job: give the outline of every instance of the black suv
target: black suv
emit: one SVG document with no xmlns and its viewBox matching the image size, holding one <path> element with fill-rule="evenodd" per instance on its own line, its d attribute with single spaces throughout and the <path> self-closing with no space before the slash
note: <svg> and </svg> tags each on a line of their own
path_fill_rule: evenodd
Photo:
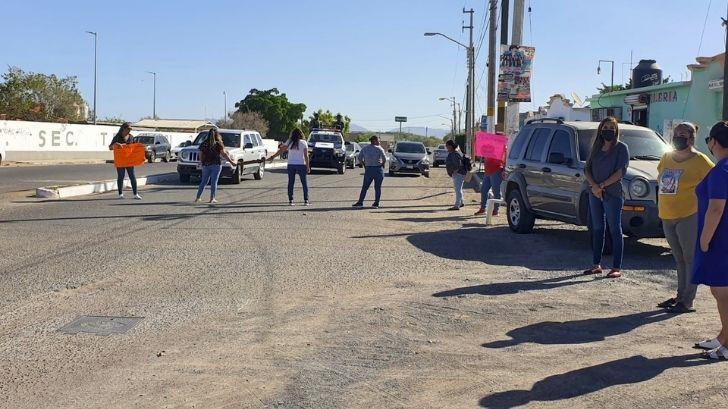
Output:
<svg viewBox="0 0 728 409">
<path fill-rule="evenodd" d="M 530 121 L 523 127 L 512 143 L 506 163 L 507 181 L 503 187 L 506 199 L 509 226 L 515 233 L 531 233 L 536 218 L 553 220 L 589 226 L 588 196 L 589 187 L 584 174 L 584 169 L 599 123 L 595 122 L 567 122 L 557 119 L 539 119 Z M 657 166 L 663 154 L 670 148 L 659 135 L 650 129 L 633 125 L 619 124 L 620 140 L 629 146 L 630 164 L 622 183 L 625 200 L 622 218 L 623 231 L 628 236 L 639 238 L 662 237 L 663 232 L 657 209 Z"/>
<path fill-rule="evenodd" d="M 161 134 L 140 134 L 133 137 L 132 140 L 135 143 L 141 143 L 147 146 L 145 156 L 149 163 L 155 162 L 156 158 L 161 158 L 163 162 L 169 162 L 172 156 L 171 151 L 172 147 L 167 137 Z"/>
<path fill-rule="evenodd" d="M 344 140 L 342 135 L 339 130 L 314 129 L 311 133 L 308 141 L 310 165 L 313 168 L 321 168 L 336 169 L 339 174 L 344 174 L 346 169 L 346 150 Z"/>
</svg>

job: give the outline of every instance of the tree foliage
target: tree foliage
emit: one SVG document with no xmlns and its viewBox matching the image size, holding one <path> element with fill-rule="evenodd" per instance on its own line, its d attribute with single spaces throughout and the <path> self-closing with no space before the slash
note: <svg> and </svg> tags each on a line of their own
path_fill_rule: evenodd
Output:
<svg viewBox="0 0 728 409">
<path fill-rule="evenodd" d="M 228 114 L 228 118 L 219 120 L 215 123 L 218 127 L 232 129 L 237 129 L 254 130 L 259 132 L 264 139 L 269 131 L 269 122 L 258 112 L 244 112 L 236 111 Z"/>
<path fill-rule="evenodd" d="M 2 77 L 3 81 L 0 85 L 0 114 L 5 114 L 10 118 L 31 121 L 79 121 L 84 120 L 84 101 L 77 89 L 77 78 L 72 76 L 60 78 L 55 75 L 48 75 L 23 71 L 16 67 L 10 67 Z"/>
<path fill-rule="evenodd" d="M 281 141 L 287 139 L 290 133 L 294 128 L 299 120 L 301 120 L 306 109 L 306 105 L 301 103 L 293 103 L 289 101 L 285 93 L 280 93 L 276 87 L 268 90 L 251 89 L 248 95 L 242 100 L 236 103 L 237 112 L 244 113 L 256 112 L 260 114 L 264 120 L 268 122 L 269 130 L 269 136 Z"/>
<path fill-rule="evenodd" d="M 313 127 L 326 128 L 334 128 L 339 118 L 343 124 L 343 134 L 348 135 L 351 122 L 351 118 L 340 113 L 334 114 L 329 110 L 324 111 L 323 109 L 319 109 L 309 116 L 309 118 L 303 121 L 303 128 L 308 134 Z"/>
</svg>

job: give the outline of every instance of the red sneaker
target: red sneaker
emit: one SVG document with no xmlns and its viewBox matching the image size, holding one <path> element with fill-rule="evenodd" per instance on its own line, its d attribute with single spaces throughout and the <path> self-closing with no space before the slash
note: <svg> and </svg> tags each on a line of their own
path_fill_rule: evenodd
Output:
<svg viewBox="0 0 728 409">
<path fill-rule="evenodd" d="M 485 214 L 485 209 L 481 209 L 483 208 L 479 209 L 476 213 L 475 211 L 474 216 L 477 216 Z"/>
</svg>

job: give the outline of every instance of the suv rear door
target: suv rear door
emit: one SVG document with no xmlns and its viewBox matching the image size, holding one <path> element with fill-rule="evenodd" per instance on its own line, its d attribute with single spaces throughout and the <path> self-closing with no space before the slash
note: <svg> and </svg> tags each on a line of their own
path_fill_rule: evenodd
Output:
<svg viewBox="0 0 728 409">
<path fill-rule="evenodd" d="M 559 127 L 554 132 L 550 140 L 545 165 L 543 169 L 544 173 L 545 190 L 542 211 L 556 214 L 570 220 L 575 220 L 578 201 L 580 197 L 581 183 L 583 179 L 583 172 L 577 167 L 576 142 L 574 133 L 568 127 Z M 555 156 L 563 156 L 565 162 L 561 163 L 552 162 Z"/>
<path fill-rule="evenodd" d="M 547 191 L 544 175 L 545 161 L 547 149 L 547 144 L 553 131 L 553 127 L 537 127 L 533 132 L 530 139 L 524 156 L 522 162 L 519 166 L 526 182 L 526 193 L 531 206 L 535 210 L 542 210 L 545 203 L 545 195 Z"/>
</svg>

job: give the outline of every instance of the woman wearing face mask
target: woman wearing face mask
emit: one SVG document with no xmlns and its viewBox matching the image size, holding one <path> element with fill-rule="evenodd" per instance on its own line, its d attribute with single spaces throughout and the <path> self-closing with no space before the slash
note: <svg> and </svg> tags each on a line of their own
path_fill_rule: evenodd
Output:
<svg viewBox="0 0 728 409">
<path fill-rule="evenodd" d="M 682 122 L 674 130 L 672 143 L 675 150 L 664 155 L 658 165 L 659 197 L 658 204 L 659 216 L 662 220 L 664 232 L 676 263 L 678 284 L 676 296 L 657 305 L 672 313 L 681 313 L 694 312 L 693 303 L 696 294 L 697 286 L 691 283 L 692 267 L 698 228 L 698 206 L 695 189 L 713 167 L 712 161 L 705 155 L 694 149 L 695 138 L 699 129 L 697 125 L 687 122 Z"/>
<path fill-rule="evenodd" d="M 728 258 L 726 254 L 728 247 L 728 214 L 725 210 L 726 202 L 728 198 L 728 121 L 722 121 L 713 126 L 706 141 L 707 146 L 717 161 L 716 165 L 696 188 L 696 192 L 698 204 L 698 240 L 694 258 L 692 283 L 710 286 L 711 292 L 716 300 L 722 328 L 719 334 L 716 338 L 698 343 L 696 347 L 708 350 L 704 357 L 711 359 L 728 360 L 728 300 Z"/>
<path fill-rule="evenodd" d="M 586 162 L 585 171 L 585 176 L 591 188 L 589 196 L 589 207 L 592 228 L 593 266 L 583 274 L 599 274 L 603 272 L 601 264 L 606 228 L 608 225 L 613 245 L 613 267 L 607 275 L 608 279 L 621 277 L 621 267 L 623 255 L 623 236 L 621 224 L 622 209 L 624 201 L 621 181 L 625 174 L 629 163 L 629 151 L 627 145 L 619 141 L 619 132 L 618 121 L 613 117 L 608 117 L 599 124 L 590 155 Z"/>
</svg>

